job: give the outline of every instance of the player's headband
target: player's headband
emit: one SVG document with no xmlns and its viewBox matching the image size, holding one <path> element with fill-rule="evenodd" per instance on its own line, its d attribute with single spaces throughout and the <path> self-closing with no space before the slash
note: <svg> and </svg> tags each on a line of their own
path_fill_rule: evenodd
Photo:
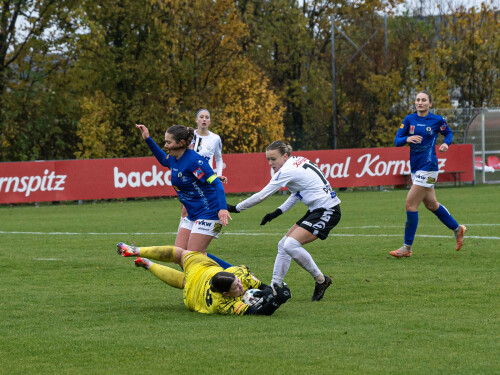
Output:
<svg viewBox="0 0 500 375">
<path fill-rule="evenodd" d="M 196 117 L 195 118 L 197 119 L 200 112 L 205 111 L 207 111 L 210 117 L 210 111 L 209 113 L 208 109 L 201 109 L 196 113 Z"/>
</svg>

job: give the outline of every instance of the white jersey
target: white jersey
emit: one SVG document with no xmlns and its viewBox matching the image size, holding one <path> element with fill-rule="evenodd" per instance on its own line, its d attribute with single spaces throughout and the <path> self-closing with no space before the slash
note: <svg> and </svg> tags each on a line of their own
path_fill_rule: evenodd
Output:
<svg viewBox="0 0 500 375">
<path fill-rule="evenodd" d="M 208 131 L 209 134 L 205 136 L 198 135 L 195 129 L 193 139 L 191 143 L 193 150 L 202 156 L 207 160 L 218 176 L 222 175 L 223 164 L 222 155 L 222 144 L 220 136 L 210 131 Z M 216 168 L 214 168 L 214 155 L 215 157 Z"/>
<path fill-rule="evenodd" d="M 288 188 L 292 194 L 291 196 L 280 208 L 284 213 L 300 200 L 308 207 L 310 211 L 320 208 L 330 208 L 336 206 L 341 202 L 327 180 L 324 175 L 316 165 L 306 158 L 293 156 L 288 159 L 279 170 L 271 179 L 267 186 L 258 193 L 241 202 L 236 206 L 237 210 L 241 211 L 249 208 L 259 203 L 275 192 L 284 187 Z"/>
</svg>

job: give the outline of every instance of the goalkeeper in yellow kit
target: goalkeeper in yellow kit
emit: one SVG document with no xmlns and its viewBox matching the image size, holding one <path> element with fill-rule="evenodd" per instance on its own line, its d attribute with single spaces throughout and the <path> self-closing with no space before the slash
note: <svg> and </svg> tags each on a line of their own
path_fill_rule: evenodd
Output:
<svg viewBox="0 0 500 375">
<path fill-rule="evenodd" d="M 136 247 L 121 242 L 117 244 L 117 254 L 127 257 L 137 257 L 134 262 L 137 267 L 143 267 L 168 285 L 183 290 L 183 300 L 188 310 L 211 314 L 240 315 L 271 315 L 292 296 L 287 284 L 280 286 L 276 283 L 272 288 L 264 284 L 251 273 L 246 266 L 232 266 L 225 270 L 203 253 L 185 250 L 179 247 L 171 246 Z M 241 298 L 247 289 L 258 289 L 262 292 L 253 295 L 260 298 L 259 302 L 251 306 L 242 302 Z M 184 272 L 153 262 L 149 259 L 165 262 L 173 262 L 181 266 Z"/>
</svg>

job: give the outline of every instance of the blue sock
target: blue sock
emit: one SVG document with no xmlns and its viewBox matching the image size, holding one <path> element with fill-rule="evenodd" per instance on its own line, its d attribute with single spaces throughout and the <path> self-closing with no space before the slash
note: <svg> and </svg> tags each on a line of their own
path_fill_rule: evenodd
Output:
<svg viewBox="0 0 500 375">
<path fill-rule="evenodd" d="M 211 259 L 218 263 L 222 268 L 226 269 L 233 266 L 233 265 L 213 255 L 209 253 L 207 253 L 207 256 Z"/>
<path fill-rule="evenodd" d="M 444 223 L 449 229 L 454 230 L 458 227 L 458 224 L 448 211 L 444 206 L 440 204 L 438 209 L 432 212 L 438 217 L 440 221 Z"/>
<path fill-rule="evenodd" d="M 405 228 L 404 243 L 408 245 L 412 245 L 413 243 L 418 224 L 418 211 L 407 211 L 407 220 L 405 226 Z"/>
</svg>

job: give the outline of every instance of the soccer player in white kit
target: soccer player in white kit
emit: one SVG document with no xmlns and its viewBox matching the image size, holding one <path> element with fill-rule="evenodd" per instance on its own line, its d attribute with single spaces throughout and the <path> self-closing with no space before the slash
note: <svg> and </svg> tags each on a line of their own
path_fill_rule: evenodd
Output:
<svg viewBox="0 0 500 375">
<path fill-rule="evenodd" d="M 275 141 L 269 145 L 266 151 L 266 157 L 274 172 L 273 176 L 267 186 L 260 191 L 235 206 L 227 204 L 228 211 L 237 213 L 247 209 L 259 203 L 282 188 L 286 186 L 292 195 L 273 212 L 266 214 L 262 220 L 261 225 L 265 224 L 292 208 L 298 201 L 302 201 L 308 208 L 306 214 L 293 225 L 282 239 L 278 242 L 278 251 L 273 270 L 272 285 L 276 284 L 281 285 L 293 259 L 315 279 L 315 288 L 311 301 L 318 301 L 322 299 L 325 292 L 332 282 L 331 278 L 323 274 L 314 261 L 312 257 L 302 246 L 319 238 L 324 241 L 330 232 L 338 223 L 341 217 L 340 206 L 340 200 L 319 168 L 307 158 L 291 155 L 292 147 L 281 141 Z"/>
<path fill-rule="evenodd" d="M 206 109 L 200 109 L 196 115 L 196 120 L 197 128 L 194 132 L 194 137 L 189 147 L 205 158 L 216 173 L 221 182 L 227 183 L 227 177 L 222 176 L 223 169 L 222 148 L 222 142 L 220 136 L 208 130 L 211 123 L 210 112 Z M 215 158 L 215 166 L 213 164 Z"/>
</svg>

